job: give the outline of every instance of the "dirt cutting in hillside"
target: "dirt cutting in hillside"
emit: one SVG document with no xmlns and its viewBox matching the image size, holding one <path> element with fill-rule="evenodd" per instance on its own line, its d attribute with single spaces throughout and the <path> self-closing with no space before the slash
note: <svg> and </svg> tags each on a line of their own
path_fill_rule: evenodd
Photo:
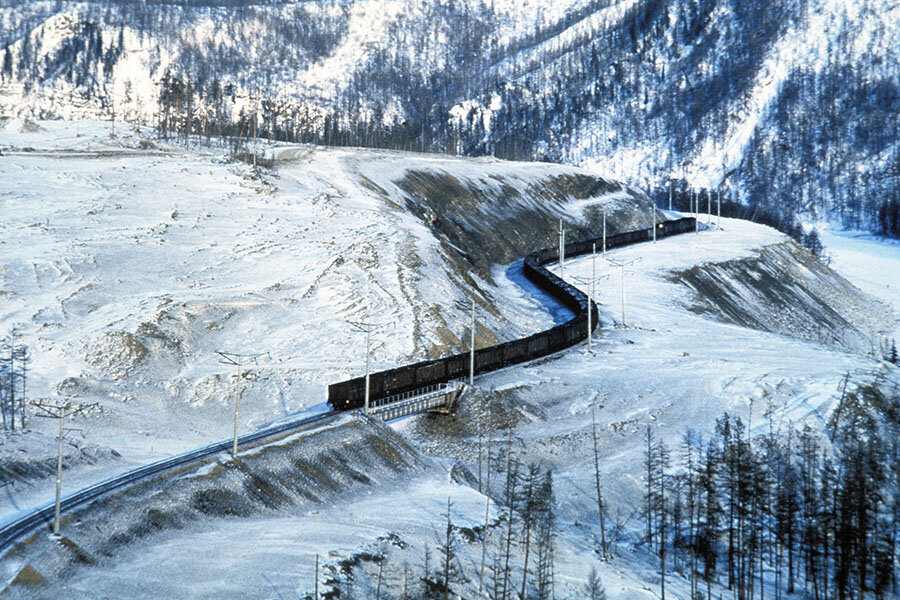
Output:
<svg viewBox="0 0 900 600">
<path fill-rule="evenodd" d="M 603 210 L 607 210 L 607 227 L 609 235 L 643 226 L 650 226 L 647 217 L 650 201 L 616 183 L 577 171 L 546 176 L 524 188 L 501 174 L 491 176 L 490 181 L 468 179 L 437 169 L 427 170 L 407 170 L 397 184 L 406 194 L 406 208 L 428 225 L 458 259 L 463 260 L 486 281 L 492 281 L 491 267 L 498 264 L 507 264 L 531 252 L 558 244 L 559 219 L 563 217 L 567 243 L 602 235 Z M 568 212 L 566 205 L 574 201 L 596 199 L 596 205 L 588 208 L 578 217 Z"/>
<path fill-rule="evenodd" d="M 849 351 L 866 353 L 876 351 L 893 330 L 894 316 L 889 306 L 865 293 L 791 240 L 761 248 L 754 257 L 698 265 L 672 274 L 672 280 L 681 282 L 697 292 L 691 310 L 713 316 L 724 321 L 759 330 L 841 347 Z"/>
<path fill-rule="evenodd" d="M 342 416 L 307 432 L 295 433 L 261 447 L 242 450 L 236 462 L 227 454 L 143 481 L 120 492 L 105 496 L 85 507 L 63 515 L 60 540 L 54 541 L 43 531 L 36 531 L 4 554 L 4 580 L 11 581 L 17 573 L 35 571 L 42 577 L 8 590 L 13 596 L 30 598 L 65 597 L 66 578 L 79 572 L 81 567 L 100 567 L 122 559 L 147 544 L 159 543 L 179 530 L 215 527 L 207 521 L 214 519 L 280 514 L 284 515 L 334 503 L 336 499 L 366 487 L 388 484 L 401 475 L 409 477 L 428 469 L 428 460 L 391 430 L 365 418 Z"/>
</svg>

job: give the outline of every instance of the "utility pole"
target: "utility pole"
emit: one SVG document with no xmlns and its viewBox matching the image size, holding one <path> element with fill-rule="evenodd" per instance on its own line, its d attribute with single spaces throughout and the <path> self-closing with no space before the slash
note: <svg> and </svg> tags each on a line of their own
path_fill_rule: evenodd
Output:
<svg viewBox="0 0 900 600">
<path fill-rule="evenodd" d="M 479 590 L 483 590 L 484 582 L 486 551 L 487 539 L 489 531 L 488 527 L 490 510 L 490 486 L 491 464 L 491 445 L 489 437 L 488 441 L 487 464 L 487 479 L 485 489 L 486 502 L 483 535 L 481 563 L 479 585 Z"/>
<path fill-rule="evenodd" d="M 605 210 L 603 212 L 603 219 L 602 252 L 605 256 L 606 252 L 606 248 L 607 244 L 606 245 L 607 231 L 607 216 Z"/>
<path fill-rule="evenodd" d="M 479 493 L 483 493 L 482 482 L 483 452 L 483 426 L 481 421 L 479 419 L 478 430 L 478 434 L 479 438 L 478 443 L 478 489 Z"/>
<path fill-rule="evenodd" d="M 594 278 L 576 277 L 575 276 L 574 281 L 579 284 L 587 287 L 588 304 L 587 307 L 587 351 L 590 355 L 592 352 L 592 309 L 594 293 Z"/>
<path fill-rule="evenodd" d="M 559 224 L 559 264 L 560 274 L 562 277 L 564 266 L 565 239 L 565 231 L 563 227 L 563 221 L 564 220 L 560 219 Z"/>
<path fill-rule="evenodd" d="M 475 319 L 475 304 L 473 300 L 471 311 L 471 323 L 470 330 L 471 328 L 470 345 L 470 378 L 469 382 L 470 386 L 473 386 L 474 380 L 475 346 L 475 332 L 476 328 Z"/>
<path fill-rule="evenodd" d="M 657 207 L 654 201 L 653 210 L 653 228 L 652 226 L 653 231 L 652 238 L 655 244 L 657 240 Z"/>
<path fill-rule="evenodd" d="M 599 468 L 599 453 L 597 432 L 594 407 L 592 405 L 592 423 L 593 445 L 595 464 L 595 479 L 598 509 L 598 513 L 600 518 L 601 530 L 601 543 L 602 555 L 606 560 L 609 556 L 605 536 L 605 517 L 601 490 Z"/>
<path fill-rule="evenodd" d="M 717 192 L 717 230 L 720 230 L 721 220 L 721 188 Z"/>
<path fill-rule="evenodd" d="M 699 233 L 699 200 L 696 196 L 695 190 L 692 187 L 692 201 L 691 205 L 695 220 L 695 233 Z"/>
<path fill-rule="evenodd" d="M 574 277 L 575 281 L 581 285 L 587 286 L 588 292 L 587 336 L 588 343 L 587 348 L 587 353 L 592 353 L 592 305 L 595 301 L 596 295 L 596 282 L 597 278 L 596 271 L 596 243 L 592 244 L 592 274 L 590 279 L 583 277 Z M 602 278 L 608 277 L 608 275 L 604 275 Z"/>
<path fill-rule="evenodd" d="M 59 425 L 58 454 L 58 459 L 55 496 L 55 512 L 53 530 L 53 535 L 59 535 L 60 521 L 61 478 L 62 464 L 62 458 L 64 431 L 64 419 L 69 406 L 68 401 L 66 403 L 56 406 Z"/>
<path fill-rule="evenodd" d="M 474 386 L 475 343 L 475 333 L 476 329 L 475 312 L 476 305 L 474 299 L 474 298 L 466 301 L 457 301 L 456 306 L 458 309 L 471 311 L 470 342 L 470 366 L 469 385 Z"/>
<path fill-rule="evenodd" d="M 606 260 L 613 265 L 619 267 L 621 272 L 621 297 L 622 319 L 622 327 L 626 327 L 626 297 L 625 274 L 625 268 L 641 260 L 640 258 L 631 259 L 631 260 L 606 258 Z"/>
<path fill-rule="evenodd" d="M 242 367 L 244 359 L 253 359 L 255 363 L 257 357 L 263 354 L 242 354 L 220 351 L 215 352 L 221 356 L 220 363 L 237 367 L 237 373 L 234 408 L 234 422 L 232 455 L 233 459 L 237 459 L 239 424 L 239 408 L 242 390 L 241 385 L 242 371 Z"/>
<path fill-rule="evenodd" d="M 77 416 L 98 405 L 94 403 L 87 405 L 73 404 L 68 399 L 62 400 L 55 398 L 43 398 L 32 401 L 32 405 L 39 411 L 35 416 L 46 418 L 57 418 L 59 423 L 58 455 L 55 500 L 55 513 L 53 527 L 53 535 L 58 537 L 60 526 L 61 502 L 61 481 L 63 446 L 63 441 L 65 436 L 64 421 L 67 412 L 73 417 Z"/>
<path fill-rule="evenodd" d="M 364 414 L 368 415 L 370 404 L 370 361 L 371 339 L 371 332 L 383 327 L 383 325 L 368 323 L 351 321 L 350 324 L 354 331 L 362 332 L 366 332 L 366 361 L 365 384 L 365 395 Z"/>
</svg>

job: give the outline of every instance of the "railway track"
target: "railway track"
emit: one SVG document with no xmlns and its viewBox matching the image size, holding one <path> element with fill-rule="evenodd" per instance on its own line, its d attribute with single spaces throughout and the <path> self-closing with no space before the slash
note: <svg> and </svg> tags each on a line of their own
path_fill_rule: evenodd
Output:
<svg viewBox="0 0 900 600">
<path fill-rule="evenodd" d="M 474 374 L 493 371 L 553 354 L 570 347 L 586 339 L 589 313 L 593 330 L 599 322 L 597 305 L 578 289 L 550 271 L 544 266 L 559 259 L 559 248 L 549 248 L 530 253 L 524 260 L 522 270 L 524 276 L 572 312 L 574 316 L 567 322 L 526 337 L 479 349 L 474 352 Z M 462 378 L 468 375 L 470 368 L 470 356 L 468 352 L 397 367 L 384 371 L 370 373 L 368 384 L 363 376 L 328 385 L 328 402 L 335 410 L 348 410 L 364 406 L 367 394 L 370 402 L 401 393 Z M 652 227 L 567 243 L 564 249 L 565 257 L 589 254 L 593 247 L 611 249 L 694 231 L 697 224 L 693 217 L 657 222 L 656 233 Z"/>
<path fill-rule="evenodd" d="M 183 466 L 206 459 L 218 453 L 228 451 L 232 448 L 233 438 L 228 438 L 181 454 L 146 465 L 82 489 L 61 498 L 61 511 L 66 512 L 83 505 L 106 494 L 126 487 L 149 477 L 163 473 L 171 469 Z M 51 524 L 55 514 L 55 503 L 51 502 L 43 506 L 0 525 L 0 552 L 4 551 L 19 537 L 42 526 Z M 244 446 L 308 425 L 324 421 L 338 414 L 335 410 L 309 417 L 288 421 L 239 436 L 239 445 Z"/>
<path fill-rule="evenodd" d="M 551 354 L 572 346 L 586 338 L 587 313 L 591 311 L 595 328 L 599 321 L 596 304 L 588 301 L 585 294 L 542 266 L 559 258 L 558 250 L 551 248 L 528 254 L 523 263 L 523 274 L 575 314 L 570 321 L 534 335 L 475 351 L 475 374 L 489 372 Z M 384 398 L 390 395 L 442 383 L 467 373 L 469 354 L 464 353 L 449 357 L 407 365 L 372 374 L 372 399 Z M 232 447 L 233 438 L 228 438 L 161 461 L 155 462 L 87 487 L 66 496 L 61 501 L 61 511 L 65 512 L 86 504 L 106 494 L 126 487 L 152 476 L 211 457 Z M 239 445 L 246 446 L 303 426 L 321 422 L 345 410 L 357 408 L 362 405 L 365 377 L 329 385 L 329 402 L 335 410 L 310 417 L 283 422 L 238 437 Z M 0 552 L 4 551 L 19 537 L 44 525 L 51 524 L 56 505 L 52 502 L 0 524 Z M 634 231 L 621 233 L 604 240 L 609 248 L 651 240 L 652 228 Z M 695 230 L 694 218 L 684 218 L 659 224 L 661 237 Z M 589 253 L 593 244 L 597 244 L 601 238 L 565 244 L 566 256 L 572 257 Z"/>
</svg>

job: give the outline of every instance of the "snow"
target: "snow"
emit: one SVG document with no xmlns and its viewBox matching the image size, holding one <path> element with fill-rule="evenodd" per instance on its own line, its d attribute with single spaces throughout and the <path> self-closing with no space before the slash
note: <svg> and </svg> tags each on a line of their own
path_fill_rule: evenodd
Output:
<svg viewBox="0 0 900 600">
<path fill-rule="evenodd" d="M 895 314 L 900 315 L 900 241 L 881 238 L 862 232 L 843 231 L 828 227 L 819 229 L 821 239 L 831 260 L 831 267 L 849 279 L 862 290 L 891 304 L 894 308 Z M 900 340 L 900 321 L 895 329 L 894 339 Z"/>
<path fill-rule="evenodd" d="M 472 527 L 479 524 L 469 515 L 484 515 L 484 497 L 470 488 L 450 483 L 445 472 L 422 480 L 361 494 L 338 506 L 321 508 L 287 516 L 220 521 L 215 528 L 195 529 L 188 534 L 171 535 L 110 568 L 84 574 L 66 586 L 71 598 L 94 598 L 99 593 L 145 597 L 148 588 L 163 597 L 220 598 L 256 598 L 301 597 L 313 591 L 316 553 L 320 561 L 320 591 L 325 591 L 325 565 L 367 548 L 377 551 L 384 547 L 391 549 L 390 543 L 377 544 L 373 540 L 397 531 L 402 539 L 416 543 L 416 561 L 409 568 L 419 570 L 421 545 L 426 540 L 432 551 L 442 533 L 447 499 L 455 503 L 451 513 L 455 525 Z M 391 564 L 391 579 L 396 580 L 403 563 Z M 474 561 L 476 545 L 463 560 Z M 401 514 L 395 508 L 400 502 L 407 508 Z M 436 566 L 436 553 L 431 566 Z"/>
<path fill-rule="evenodd" d="M 612 28 L 619 24 L 628 13 L 637 4 L 637 0 L 622 0 L 615 2 L 611 2 L 608 6 L 594 10 L 556 35 L 550 37 L 531 47 L 527 47 L 512 59 L 506 60 L 504 65 L 512 74 L 520 76 L 547 67 L 547 55 L 555 58 L 565 54 L 566 50 L 577 44 L 579 39 L 588 38 L 600 31 Z M 566 13 L 581 8 L 576 4 L 587 4 L 583 2 L 574 2 L 567 6 L 565 2 L 555 2 L 550 4 L 539 2 L 541 6 L 537 12 L 545 26 L 562 20 Z M 529 2 L 515 2 L 519 26 L 533 27 L 534 22 L 540 22 L 537 18 L 523 19 L 523 8 L 527 11 Z M 495 3 L 495 10 L 501 14 L 506 13 L 509 9 Z"/>
<path fill-rule="evenodd" d="M 123 457 L 68 469 L 64 484 L 66 491 L 231 434 L 236 368 L 219 363 L 218 350 L 261 355 L 245 361 L 239 427 L 244 432 L 290 416 L 323 412 L 327 385 L 363 373 L 365 366 L 364 338 L 350 329 L 349 321 L 369 320 L 387 325 L 373 337 L 372 369 L 388 368 L 428 356 L 442 327 L 461 336 L 470 319 L 454 305 L 474 293 L 454 276 L 443 249 L 428 227 L 403 208 L 406 195 L 395 183 L 408 169 L 433 170 L 500 188 L 501 183 L 525 190 L 538 179 L 572 171 L 559 165 L 506 163 L 490 159 L 472 161 L 404 153 L 257 144 L 257 151 L 276 156 L 278 168 L 257 175 L 249 165 L 227 162 L 217 151 L 192 149 L 155 140 L 150 132 L 118 127 L 113 137 L 109 123 L 9 120 L 0 123 L 0 255 L 0 335 L 14 329 L 33 354 L 28 386 L 31 397 L 70 395 L 78 402 L 100 402 L 104 415 L 83 420 L 73 440 L 85 447 L 114 447 Z M 472 273 L 472 281 L 501 303 L 478 317 L 479 329 L 511 337 L 540 330 L 545 322 L 533 316 L 533 300 L 506 310 L 506 290 L 496 290 Z M 43 504 L 52 493 L 50 480 L 10 489 L 0 506 L 3 513 Z M 29 428 L 46 434 L 44 453 L 25 442 L 33 459 L 53 457 L 52 423 L 32 419 Z M 548 209 L 565 218 L 581 213 L 531 200 L 523 209 Z"/>
<path fill-rule="evenodd" d="M 745 155 L 745 149 L 755 133 L 763 123 L 774 102 L 778 100 L 781 85 L 796 69 L 807 68 L 818 71 L 828 66 L 823 57 L 828 55 L 830 39 L 823 31 L 838 31 L 842 22 L 861 22 L 862 28 L 858 35 L 856 52 L 867 52 L 871 46 L 865 42 L 865 37 L 872 34 L 866 29 L 874 25 L 866 20 L 860 21 L 854 5 L 840 0 L 825 0 L 809 10 L 809 18 L 801 23 L 792 25 L 771 49 L 760 67 L 756 80 L 744 98 L 735 100 L 737 119 L 732 122 L 724 140 L 712 137 L 707 139 L 698 156 L 686 170 L 686 179 L 693 186 L 711 188 L 717 188 L 728 173 L 736 168 Z M 848 55 L 846 60 L 853 61 Z"/>
<path fill-rule="evenodd" d="M 347 321 L 373 317 L 390 324 L 375 343 L 375 368 L 402 363 L 426 349 L 409 324 L 418 318 L 432 329 L 420 306 L 439 306 L 449 324 L 468 321 L 448 306 L 468 293 L 440 275 L 448 268 L 429 229 L 404 210 L 395 180 L 407 169 L 437 169 L 461 178 L 478 178 L 477 171 L 495 173 L 518 186 L 565 167 L 451 159 L 399 153 L 279 146 L 271 148 L 280 162 L 275 172 L 256 176 L 249 166 L 226 163 L 213 154 L 168 145 L 139 149 L 143 135 L 125 131 L 110 139 L 106 124 L 83 123 L 76 137 L 71 124 L 41 122 L 36 133 L 24 122 L 8 121 L 0 138 L 0 196 L 3 305 L 0 320 L 5 330 L 15 324 L 35 355 L 32 371 L 35 393 L 52 394 L 62 379 L 74 376 L 91 383 L 75 390 L 101 399 L 110 414 L 81 423 L 83 443 L 114 446 L 124 457 L 66 471 L 64 491 L 228 433 L 233 370 L 219 364 L 214 349 L 261 349 L 269 353 L 248 369 L 241 409 L 247 429 L 292 414 L 321 412 L 325 384 L 362 371 L 361 343 L 347 332 Z M 629 521 L 640 493 L 643 434 L 648 426 L 674 450 L 687 428 L 707 435 L 724 411 L 741 416 L 755 432 L 826 422 L 845 372 L 855 381 L 868 380 L 885 366 L 869 356 L 722 323 L 691 311 L 694 292 L 672 279 L 671 272 L 705 263 L 754 257 L 762 247 L 784 242 L 784 236 L 767 227 L 724 218 L 720 226 L 608 252 L 611 259 L 638 260 L 627 270 L 627 326 L 620 328 L 620 272 L 598 256 L 602 329 L 590 355 L 584 343 L 553 357 L 479 377 L 475 393 L 505 392 L 525 415 L 514 434 L 516 452 L 553 469 L 559 508 L 557 580 L 564 593 L 575 594 L 596 558 L 590 413 L 594 409 L 600 434 L 602 479 L 610 514 Z M 469 487 L 451 482 L 448 469 L 433 469 L 394 487 L 371 489 L 319 510 L 241 519 L 211 519 L 178 531 L 166 531 L 95 570 L 81 571 L 67 582 L 70 598 L 97 594 L 211 597 L 276 597 L 311 591 L 315 553 L 329 561 L 377 546 L 377 538 L 396 530 L 413 550 L 396 558 L 419 566 L 425 546 L 436 547 L 447 497 L 454 501 L 453 522 L 471 527 L 483 520 L 485 497 Z M 837 268 L 866 290 L 899 305 L 900 245 L 827 231 L 824 238 Z M 518 280 L 514 266 L 500 264 L 492 272 L 497 285 L 490 290 L 501 317 L 485 314 L 478 318 L 505 335 L 532 334 L 555 320 Z M 650 597 L 652 558 L 638 554 L 600 567 L 609 594 L 626 598 Z M 474 464 L 472 440 L 425 437 L 417 417 L 393 426 L 412 441 Z M 52 494 L 48 480 L 6 489 L 5 515 L 46 501 Z M 567 260 L 565 278 L 591 275 L 590 256 Z M 614 195 L 552 209 L 570 218 L 595 202 L 622 202 Z M 131 335 L 147 347 L 150 364 L 126 359 Z M 461 558 L 470 569 L 480 558 L 480 547 L 465 546 Z M 674 577 L 671 592 L 685 595 L 687 583 Z M 363 191 L 362 175 L 385 194 Z M 419 268 L 406 266 L 410 250 L 423 263 Z M 504 432 L 496 432 L 493 444 L 505 444 Z M 36 425 L 48 446 L 53 436 Z M 625 535 L 637 536 L 633 522 Z"/>
<path fill-rule="evenodd" d="M 405 9 L 404 2 L 393 1 L 372 0 L 350 4 L 351 13 L 346 37 L 336 50 L 328 56 L 297 73 L 295 81 L 291 82 L 296 88 L 306 90 L 323 99 L 336 96 L 339 90 L 346 86 L 355 68 L 365 56 L 380 45 L 389 43 L 385 35 L 388 24 L 394 21 Z"/>
<path fill-rule="evenodd" d="M 687 428 L 707 434 L 713 430 L 715 419 L 727 411 L 742 417 L 757 432 L 767 432 L 770 424 L 776 428 L 797 427 L 808 421 L 820 427 L 834 406 L 837 389 L 845 373 L 850 373 L 852 381 L 866 380 L 881 367 L 873 358 L 777 335 L 721 323 L 690 311 L 694 291 L 671 280 L 669 273 L 699 264 L 753 257 L 760 247 L 784 241 L 785 237 L 771 229 L 743 221 L 722 219 L 722 227 L 610 251 L 610 258 L 636 262 L 626 270 L 627 300 L 627 328 L 617 327 L 621 322 L 620 270 L 598 256 L 597 270 L 600 292 L 602 332 L 594 341 L 594 353 L 590 355 L 584 343 L 550 360 L 484 376 L 479 384 L 485 389 L 520 388 L 517 399 L 545 413 L 534 426 L 516 431 L 523 443 L 559 469 L 559 482 L 587 481 L 589 460 L 582 446 L 580 456 L 570 456 L 559 444 L 569 432 L 583 432 L 590 405 L 596 405 L 606 480 L 618 482 L 608 492 L 610 505 L 627 513 L 640 493 L 641 436 L 648 425 L 673 449 Z M 584 512 L 586 491 L 564 487 L 558 492 L 563 501 L 562 514 L 571 519 Z M 567 260 L 565 278 L 591 277 L 591 257 Z"/>
</svg>

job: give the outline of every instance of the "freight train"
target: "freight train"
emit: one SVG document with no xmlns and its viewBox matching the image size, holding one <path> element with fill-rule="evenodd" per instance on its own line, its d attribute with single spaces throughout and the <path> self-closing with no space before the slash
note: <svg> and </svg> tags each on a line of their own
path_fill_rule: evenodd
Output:
<svg viewBox="0 0 900 600">
<path fill-rule="evenodd" d="M 474 361 L 474 374 L 493 371 L 546 356 L 572 346 L 587 338 L 588 296 L 542 266 L 559 259 L 559 248 L 548 248 L 531 253 L 523 260 L 523 275 L 574 313 L 574 317 L 567 322 L 527 337 L 476 350 Z M 424 361 L 370 374 L 370 402 L 389 396 L 467 376 L 469 372 L 470 353 L 466 352 L 438 359 Z M 329 385 L 328 390 L 328 402 L 334 410 L 348 410 L 362 407 L 365 403 L 365 376 Z M 607 249 L 648 241 L 654 237 L 651 227 L 607 236 L 606 241 Z M 658 223 L 657 238 L 664 237 L 695 230 L 696 224 L 693 216 Z M 593 244 L 602 247 L 601 237 L 565 244 L 565 258 L 591 253 Z M 599 322 L 597 305 L 591 301 L 592 328 Z"/>
</svg>

